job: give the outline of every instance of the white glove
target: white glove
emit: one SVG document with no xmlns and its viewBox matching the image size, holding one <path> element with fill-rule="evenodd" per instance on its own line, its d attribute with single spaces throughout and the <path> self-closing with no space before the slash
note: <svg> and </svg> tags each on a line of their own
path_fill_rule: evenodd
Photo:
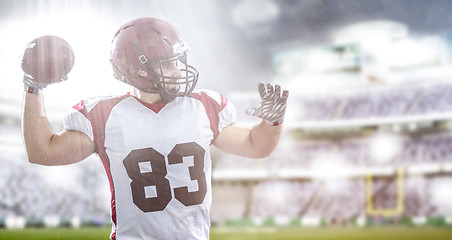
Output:
<svg viewBox="0 0 452 240">
<path fill-rule="evenodd" d="M 35 81 L 32 76 L 25 73 L 24 74 L 23 80 L 24 86 L 24 90 L 30 93 L 41 93 L 42 90 L 50 84 L 46 83 L 40 83 Z"/>
<path fill-rule="evenodd" d="M 264 83 L 259 83 L 258 88 L 261 99 L 261 102 L 259 106 L 255 108 L 250 108 L 246 110 L 247 114 L 258 117 L 264 119 L 268 123 L 274 126 L 280 125 L 284 119 L 287 101 L 289 90 L 284 90 L 281 95 L 281 89 L 280 85 L 275 85 L 275 88 L 272 84 L 268 83 L 266 87 Z"/>
</svg>

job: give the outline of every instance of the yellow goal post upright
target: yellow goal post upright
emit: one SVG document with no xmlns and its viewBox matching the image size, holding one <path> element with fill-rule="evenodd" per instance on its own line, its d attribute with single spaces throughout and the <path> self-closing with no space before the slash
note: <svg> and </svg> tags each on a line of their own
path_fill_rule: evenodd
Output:
<svg viewBox="0 0 452 240">
<path fill-rule="evenodd" d="M 395 208 L 375 208 L 373 201 L 373 177 L 371 173 L 366 174 L 366 211 L 368 215 L 375 216 L 382 216 L 386 217 L 397 216 L 403 213 L 404 209 L 404 169 L 400 168 L 396 170 L 397 186 L 397 200 Z"/>
</svg>

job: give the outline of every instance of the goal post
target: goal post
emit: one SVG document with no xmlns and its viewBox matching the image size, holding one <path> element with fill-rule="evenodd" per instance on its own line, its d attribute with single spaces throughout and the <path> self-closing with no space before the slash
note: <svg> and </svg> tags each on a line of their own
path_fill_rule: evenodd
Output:
<svg viewBox="0 0 452 240">
<path fill-rule="evenodd" d="M 366 210 L 367 214 L 374 216 L 383 216 L 387 217 L 396 216 L 402 214 L 404 209 L 404 169 L 397 169 L 396 173 L 397 189 L 397 197 L 396 206 L 392 208 L 375 208 L 373 200 L 373 175 L 370 173 L 366 175 Z"/>
</svg>

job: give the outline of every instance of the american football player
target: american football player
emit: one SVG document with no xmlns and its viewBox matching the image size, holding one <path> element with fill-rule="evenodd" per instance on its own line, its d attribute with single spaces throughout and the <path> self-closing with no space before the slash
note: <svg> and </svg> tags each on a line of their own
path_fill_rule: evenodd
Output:
<svg viewBox="0 0 452 240">
<path fill-rule="evenodd" d="M 111 196 L 111 218 L 113 226 L 110 238 L 120 240 L 139 239 L 208 239 L 210 226 L 209 211 L 211 204 L 211 169 L 210 144 L 225 152 L 252 158 L 261 158 L 269 155 L 275 148 L 280 138 L 288 93 L 280 87 L 262 83 L 258 86 L 261 103 L 258 107 L 249 109 L 248 114 L 262 118 L 261 123 L 251 128 L 237 127 L 235 108 L 226 98 L 217 92 L 195 88 L 198 78 L 198 71 L 187 62 L 187 46 L 174 26 L 162 20 L 154 18 L 140 18 L 124 24 L 114 36 L 111 47 L 111 62 L 115 78 L 134 87 L 131 92 L 120 96 L 99 97 L 81 101 L 73 107 L 64 120 L 64 130 L 58 134 L 52 132 L 45 114 L 42 91 L 25 91 L 23 115 L 23 133 L 29 162 L 43 165 L 60 165 L 76 163 L 95 153 L 100 157 L 110 184 Z M 29 89 L 30 84 L 43 88 L 42 84 L 33 84 L 29 77 L 25 79 L 25 89 Z"/>
</svg>

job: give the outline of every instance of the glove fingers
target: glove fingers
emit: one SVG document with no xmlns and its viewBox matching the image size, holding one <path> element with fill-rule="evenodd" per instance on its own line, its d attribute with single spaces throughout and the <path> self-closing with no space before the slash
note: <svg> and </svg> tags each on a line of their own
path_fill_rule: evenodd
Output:
<svg viewBox="0 0 452 240">
<path fill-rule="evenodd" d="M 258 88 L 259 94 L 261 98 L 265 98 L 264 97 L 266 94 L 265 84 L 262 82 L 258 84 Z"/>
<path fill-rule="evenodd" d="M 272 96 L 274 93 L 274 88 L 272 84 L 270 83 L 268 83 L 267 86 L 267 94 L 268 96 Z"/>
<path fill-rule="evenodd" d="M 275 85 L 275 96 L 278 98 L 282 97 L 281 96 L 281 86 L 279 85 Z"/>
<path fill-rule="evenodd" d="M 281 89 L 280 85 L 275 85 L 274 90 L 274 92 L 271 97 L 271 101 L 275 102 L 279 100 L 281 97 Z"/>
<path fill-rule="evenodd" d="M 289 91 L 288 90 L 284 90 L 282 94 L 282 99 L 287 99 L 289 95 Z"/>
</svg>

